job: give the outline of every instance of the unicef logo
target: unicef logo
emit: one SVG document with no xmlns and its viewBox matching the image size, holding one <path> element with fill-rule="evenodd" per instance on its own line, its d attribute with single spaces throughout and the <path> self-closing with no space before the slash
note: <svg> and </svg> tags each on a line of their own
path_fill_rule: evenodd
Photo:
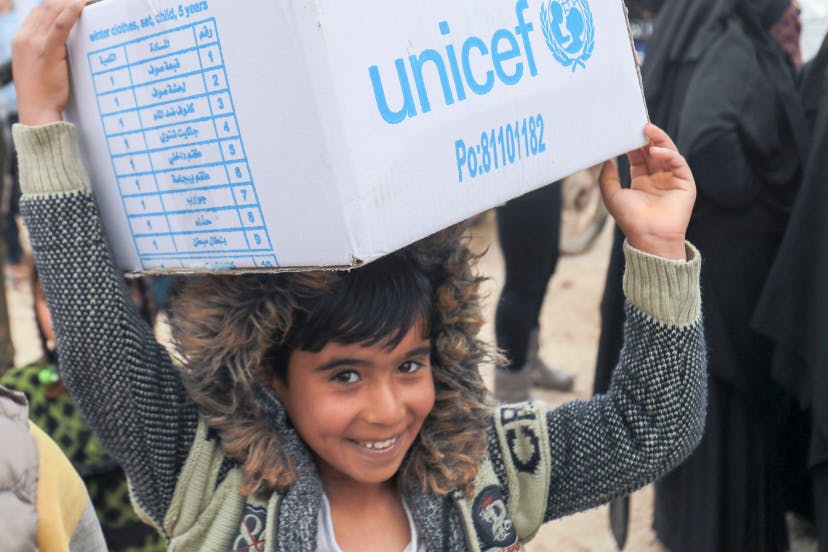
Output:
<svg viewBox="0 0 828 552">
<path fill-rule="evenodd" d="M 550 0 L 542 5 L 540 16 L 544 35 L 548 46 L 556 60 L 565 67 L 572 67 L 573 73 L 578 67 L 585 68 L 587 61 L 591 58 L 595 44 L 595 32 L 592 13 L 587 0 Z"/>
</svg>

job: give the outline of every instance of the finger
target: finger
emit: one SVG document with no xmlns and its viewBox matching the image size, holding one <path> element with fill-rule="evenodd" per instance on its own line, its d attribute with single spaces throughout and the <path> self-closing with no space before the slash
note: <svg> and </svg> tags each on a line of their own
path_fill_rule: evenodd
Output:
<svg viewBox="0 0 828 552">
<path fill-rule="evenodd" d="M 69 0 L 46 0 L 31 10 L 30 16 L 26 20 L 28 23 L 26 30 L 32 33 L 42 35 L 49 31 L 60 12 L 63 6 L 61 6 Z"/>
<path fill-rule="evenodd" d="M 642 148 L 638 148 L 638 149 L 628 152 L 627 155 L 631 165 L 641 165 L 646 163 L 645 158 L 645 153 Z"/>
<path fill-rule="evenodd" d="M 78 19 L 82 11 L 86 4 L 86 0 L 68 0 L 53 22 L 50 32 L 47 37 L 46 46 L 47 52 L 54 52 L 62 57 L 65 55 L 63 49 L 69 37 L 71 30 Z"/>
<path fill-rule="evenodd" d="M 684 157 L 676 150 L 668 148 L 653 146 L 649 148 L 651 157 L 659 163 L 666 172 L 671 172 L 675 177 L 689 182 L 693 180 L 692 172 Z"/>
<path fill-rule="evenodd" d="M 609 205 L 612 197 L 622 189 L 616 164 L 611 160 L 606 160 L 602 166 L 599 178 L 599 184 L 605 204 Z"/>
<path fill-rule="evenodd" d="M 675 151 L 679 150 L 673 141 L 665 131 L 653 124 L 649 123 L 644 128 L 645 134 L 650 140 L 651 145 L 671 149 Z"/>
<path fill-rule="evenodd" d="M 62 9 L 63 4 L 67 3 L 70 0 L 46 0 L 33 8 L 21 24 L 13 39 L 12 43 L 13 53 L 17 49 L 24 49 L 39 54 L 42 50 L 46 34 L 50 31 L 55 20 Z"/>
<path fill-rule="evenodd" d="M 634 179 L 640 176 L 646 175 L 652 173 L 647 158 L 647 154 L 644 148 L 640 148 L 627 153 L 630 164 L 630 173 L 632 178 Z"/>
<path fill-rule="evenodd" d="M 28 35 L 32 33 L 34 29 L 42 27 L 41 21 L 42 21 L 45 15 L 45 11 L 47 8 L 42 4 L 34 7 L 24 19 L 21 23 L 16 34 L 17 35 Z"/>
<path fill-rule="evenodd" d="M 652 174 L 658 169 L 652 165 L 647 150 L 652 143 L 652 139 L 651 135 L 656 135 L 658 139 L 663 139 L 659 134 L 664 134 L 663 131 L 651 123 L 647 123 L 644 128 L 644 132 L 650 142 L 648 145 L 628 153 L 627 154 L 631 167 L 630 166 L 631 177 L 634 179 L 638 177 Z"/>
</svg>

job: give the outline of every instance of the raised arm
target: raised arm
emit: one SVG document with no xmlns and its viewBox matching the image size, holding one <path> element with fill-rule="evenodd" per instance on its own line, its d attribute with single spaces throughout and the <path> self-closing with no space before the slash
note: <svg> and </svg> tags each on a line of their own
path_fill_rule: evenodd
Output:
<svg viewBox="0 0 828 552">
<path fill-rule="evenodd" d="M 646 148 L 630 153 L 632 188 L 622 190 L 614 164 L 605 164 L 600 183 L 608 209 L 627 236 L 624 287 L 627 300 L 623 350 L 608 393 L 588 401 L 575 401 L 549 412 L 540 404 L 503 406 L 495 423 L 504 438 L 497 447 L 508 446 L 509 454 L 492 453 L 499 461 L 495 469 L 509 484 L 512 512 L 530 512 L 520 529 L 528 537 L 536 528 L 532 520 L 545 521 L 597 506 L 655 480 L 684 459 L 700 441 L 703 431 L 706 400 L 706 357 L 702 327 L 699 282 L 700 260 L 698 252 L 683 239 L 696 196 L 692 173 L 668 136 L 650 124 L 645 130 L 652 143 Z"/>
<path fill-rule="evenodd" d="M 627 237 L 624 289 L 627 300 L 623 350 L 609 392 L 590 401 L 568 404 L 547 414 L 552 464 L 546 520 L 597 505 L 649 483 L 679 463 L 697 445 L 703 433 L 706 398 L 706 362 L 701 317 L 699 283 L 700 258 L 697 251 L 685 243 L 685 234 L 696 195 L 695 183 L 689 167 L 669 137 L 657 127 L 649 124 L 645 130 L 651 145 L 630 153 L 632 185 L 628 190 L 621 187 L 614 164 L 606 163 L 601 176 L 601 187 L 607 207 Z"/>
<path fill-rule="evenodd" d="M 624 284 L 627 299 L 623 349 L 608 392 L 590 400 L 570 403 L 547 413 L 547 430 L 549 438 L 551 463 L 548 498 L 544 520 L 549 520 L 600 505 L 652 482 L 682 461 L 697 445 L 703 433 L 706 398 L 706 363 L 698 284 L 700 259 L 696 250 L 688 247 L 688 261 L 671 261 L 645 254 L 625 244 L 627 267 Z"/>
<path fill-rule="evenodd" d="M 125 469 L 138 505 L 160 527 L 197 426 L 196 408 L 186 397 L 170 358 L 138 313 L 125 288 L 123 278 L 114 265 L 85 170 L 79 158 L 75 127 L 59 121 L 69 93 L 64 43 L 86 0 L 47 0 L 31 12 L 14 41 L 14 71 L 19 100 L 20 124 L 13 129 L 19 158 L 22 195 L 21 210 L 30 234 L 36 261 L 57 334 L 61 375 L 82 413 L 109 452 Z"/>
</svg>

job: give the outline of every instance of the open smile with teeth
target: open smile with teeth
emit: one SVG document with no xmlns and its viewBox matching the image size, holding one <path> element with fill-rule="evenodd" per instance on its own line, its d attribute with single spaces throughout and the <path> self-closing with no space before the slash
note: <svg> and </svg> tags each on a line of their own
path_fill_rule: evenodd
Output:
<svg viewBox="0 0 828 552">
<path fill-rule="evenodd" d="M 400 436 L 395 436 L 390 439 L 382 441 L 364 442 L 360 441 L 359 444 L 366 448 L 373 450 L 382 450 L 387 449 L 391 447 L 395 444 L 399 437 Z"/>
</svg>

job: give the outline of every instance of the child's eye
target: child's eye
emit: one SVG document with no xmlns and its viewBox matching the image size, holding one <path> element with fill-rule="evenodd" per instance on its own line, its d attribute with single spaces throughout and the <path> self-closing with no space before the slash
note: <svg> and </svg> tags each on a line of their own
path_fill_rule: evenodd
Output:
<svg viewBox="0 0 828 552">
<path fill-rule="evenodd" d="M 330 379 L 336 383 L 351 384 L 358 382 L 360 378 L 358 374 L 354 371 L 343 371 L 336 374 Z"/>
<path fill-rule="evenodd" d="M 424 366 L 422 363 L 415 361 L 406 361 L 398 367 L 399 372 L 406 374 L 413 374 L 417 372 Z"/>
</svg>

